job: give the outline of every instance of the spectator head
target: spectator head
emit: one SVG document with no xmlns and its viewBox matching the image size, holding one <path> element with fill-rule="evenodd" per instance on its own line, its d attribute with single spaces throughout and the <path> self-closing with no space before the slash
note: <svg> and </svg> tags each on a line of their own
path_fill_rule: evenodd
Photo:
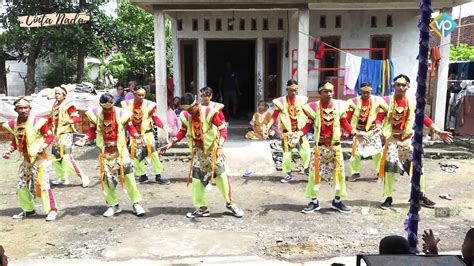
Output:
<svg viewBox="0 0 474 266">
<path fill-rule="evenodd" d="M 263 101 L 259 101 L 258 104 L 258 112 L 261 112 L 262 113 L 267 110 L 266 102 L 262 100 Z"/>
<path fill-rule="evenodd" d="M 121 83 L 117 83 L 115 87 L 116 89 L 116 91 L 119 96 L 123 96 L 125 94 L 125 90 L 122 84 Z"/>
<path fill-rule="evenodd" d="M 471 266 L 474 262 L 474 228 L 471 228 L 466 234 L 462 247 L 461 251 L 465 262 L 469 265 L 470 262 Z"/>
<path fill-rule="evenodd" d="M 128 85 L 128 89 L 132 92 L 133 92 L 135 88 L 136 88 L 138 84 L 137 81 L 131 80 L 133 81 L 129 81 Z"/>
<path fill-rule="evenodd" d="M 404 237 L 395 235 L 390 235 L 392 236 L 387 236 L 383 238 L 380 242 L 379 247 L 379 254 L 382 255 L 394 255 L 411 254 L 409 251 L 409 246 L 408 242 Z"/>
<path fill-rule="evenodd" d="M 102 108 L 104 113 L 107 114 L 111 113 L 113 111 L 114 103 L 114 97 L 109 93 L 106 93 L 102 94 L 99 100 L 99 103 Z"/>
<path fill-rule="evenodd" d="M 180 97 L 177 96 L 173 98 L 173 104 L 175 109 L 178 108 L 179 108 L 180 102 Z"/>
<path fill-rule="evenodd" d="M 209 105 L 209 104 L 211 101 L 213 94 L 213 89 L 207 86 L 200 89 L 201 97 L 201 104 L 205 106 Z"/>
<path fill-rule="evenodd" d="M 191 93 L 185 93 L 180 99 L 180 109 L 186 111 L 192 115 L 194 115 L 197 113 L 198 113 L 200 106 L 197 101 L 195 96 Z"/>
</svg>

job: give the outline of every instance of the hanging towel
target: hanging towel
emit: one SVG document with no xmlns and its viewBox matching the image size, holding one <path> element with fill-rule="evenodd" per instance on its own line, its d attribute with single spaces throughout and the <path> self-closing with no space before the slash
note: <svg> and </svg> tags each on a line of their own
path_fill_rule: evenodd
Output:
<svg viewBox="0 0 474 266">
<path fill-rule="evenodd" d="M 313 50 L 315 54 L 315 59 L 321 60 L 324 56 L 325 43 L 321 41 L 317 38 L 314 41 L 313 46 Z"/>
<path fill-rule="evenodd" d="M 344 95 L 356 94 L 354 90 L 359 76 L 361 65 L 362 57 L 356 56 L 352 54 L 348 53 L 346 55 L 344 77 L 344 82 L 345 86 Z"/>
<path fill-rule="evenodd" d="M 365 82 L 370 82 L 372 85 L 372 95 L 381 95 L 381 88 L 383 64 L 383 60 L 375 60 L 363 58 L 362 59 L 359 76 L 355 88 L 355 92 L 360 95 L 360 85 Z"/>
<path fill-rule="evenodd" d="M 434 75 L 439 64 L 441 59 L 440 51 L 438 46 L 435 46 L 431 48 L 429 57 L 431 62 L 431 75 Z"/>
</svg>

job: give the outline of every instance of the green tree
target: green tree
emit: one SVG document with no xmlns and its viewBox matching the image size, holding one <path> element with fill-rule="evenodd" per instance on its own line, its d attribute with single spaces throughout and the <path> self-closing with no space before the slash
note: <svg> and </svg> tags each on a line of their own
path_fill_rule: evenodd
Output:
<svg viewBox="0 0 474 266">
<path fill-rule="evenodd" d="M 474 61 L 474 46 L 471 46 L 467 44 L 459 44 L 459 46 L 451 45 L 450 50 L 450 60 L 457 61 Z"/>
<path fill-rule="evenodd" d="M 6 1 L 6 13 L 4 17 L 4 26 L 6 30 L 4 43 L 6 51 L 13 53 L 19 61 L 24 61 L 27 65 L 27 71 L 25 85 L 27 95 L 33 93 L 36 87 L 35 76 L 35 70 L 38 59 L 46 58 L 52 54 L 65 54 L 76 61 L 76 82 L 81 81 L 83 73 L 84 57 L 87 55 L 92 55 L 104 53 L 111 50 L 113 46 L 115 38 L 108 33 L 114 35 L 115 30 L 109 30 L 108 27 L 115 27 L 111 19 L 101 13 L 95 1 L 90 1 L 80 0 L 79 4 L 75 1 L 33 0 L 25 0 L 21 1 Z M 55 13 L 85 12 L 91 15 L 91 21 L 83 24 L 71 25 L 62 25 L 46 27 L 30 28 L 21 28 L 17 19 L 19 16 Z"/>
<path fill-rule="evenodd" d="M 152 73 L 154 75 L 154 37 L 153 16 L 142 9 L 126 0 L 120 2 L 117 11 L 118 18 L 114 21 L 117 29 L 117 50 L 122 53 L 126 61 L 132 67 L 127 74 L 127 79 L 134 79 L 143 84 L 147 82 Z M 171 22 L 166 20 L 165 25 L 165 29 L 167 49 L 167 73 L 172 76 L 172 39 Z"/>
</svg>

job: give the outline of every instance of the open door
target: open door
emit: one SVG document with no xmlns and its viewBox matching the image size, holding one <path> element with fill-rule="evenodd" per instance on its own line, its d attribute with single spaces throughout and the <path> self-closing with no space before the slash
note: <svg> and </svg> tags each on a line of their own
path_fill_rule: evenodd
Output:
<svg viewBox="0 0 474 266">
<path fill-rule="evenodd" d="M 180 46 L 180 56 L 181 90 L 181 95 L 187 92 L 192 92 L 195 96 L 197 93 L 197 42 L 196 38 L 191 40 L 179 40 Z"/>
<path fill-rule="evenodd" d="M 268 102 L 275 98 L 279 96 L 280 92 L 281 80 L 281 72 L 282 50 L 282 39 L 264 39 L 264 51 L 265 55 L 264 68 L 264 101 Z"/>
</svg>

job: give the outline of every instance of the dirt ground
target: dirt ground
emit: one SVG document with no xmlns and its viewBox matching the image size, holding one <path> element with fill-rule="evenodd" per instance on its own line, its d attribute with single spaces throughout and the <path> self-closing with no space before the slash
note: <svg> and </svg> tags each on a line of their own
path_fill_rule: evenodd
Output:
<svg viewBox="0 0 474 266">
<path fill-rule="evenodd" d="M 334 189 L 328 182 L 321 185 L 321 210 L 312 214 L 304 214 L 300 212 L 308 202 L 303 196 L 307 177 L 297 174 L 297 180 L 289 185 L 278 182 L 283 175 L 279 172 L 263 177 L 249 177 L 235 176 L 231 177 L 234 201 L 244 209 L 246 216 L 240 220 L 226 213 L 225 202 L 216 188 L 208 196 L 212 217 L 197 219 L 187 219 L 185 213 L 192 210 L 191 188 L 186 186 L 188 163 L 170 158 L 164 162 L 166 175 L 173 183 L 167 187 L 152 182 L 138 186 L 143 198 L 143 206 L 149 211 L 143 218 L 135 217 L 131 212 L 131 205 L 123 192 L 119 191 L 123 213 L 110 218 L 101 217 L 106 208 L 98 179 L 99 167 L 96 150 L 90 146 L 77 151 L 76 157 L 86 173 L 93 178 L 92 187 L 81 189 L 78 177 L 71 177 L 72 186 L 55 188 L 55 194 L 61 209 L 59 219 L 54 222 L 44 222 L 44 215 L 21 221 L 13 221 L 11 216 L 20 211 L 15 193 L 17 164 L 15 160 L 0 160 L 0 242 L 4 246 L 11 258 L 103 258 L 104 249 L 121 243 L 128 233 L 136 231 L 157 232 L 163 230 L 216 230 L 238 232 L 254 235 L 256 240 L 251 255 L 264 256 L 293 261 L 302 261 L 328 257 L 377 252 L 378 243 L 383 236 L 394 234 L 405 235 L 404 224 L 408 208 L 409 179 L 405 176 L 397 178 L 394 193 L 394 210 L 383 211 L 379 207 L 382 200 L 383 184 L 366 180 L 348 184 L 348 197 L 343 201 L 354 211 L 348 215 L 335 212 L 329 209 Z M 427 195 L 437 202 L 437 206 L 450 208 L 451 217 L 435 217 L 433 209 L 421 209 L 420 232 L 430 227 L 441 236 L 440 250 L 459 250 L 465 233 L 474 223 L 474 200 L 473 160 L 436 160 L 426 159 L 425 164 Z M 372 161 L 362 161 L 362 177 L 375 177 Z M 454 164 L 459 167 L 455 173 L 448 173 L 441 170 L 439 162 Z M 442 193 L 448 193 L 453 196 L 452 202 L 437 197 Z M 7 145 L 1 145 L 0 152 L 4 151 Z M 345 174 L 349 174 L 348 161 Z"/>
</svg>

